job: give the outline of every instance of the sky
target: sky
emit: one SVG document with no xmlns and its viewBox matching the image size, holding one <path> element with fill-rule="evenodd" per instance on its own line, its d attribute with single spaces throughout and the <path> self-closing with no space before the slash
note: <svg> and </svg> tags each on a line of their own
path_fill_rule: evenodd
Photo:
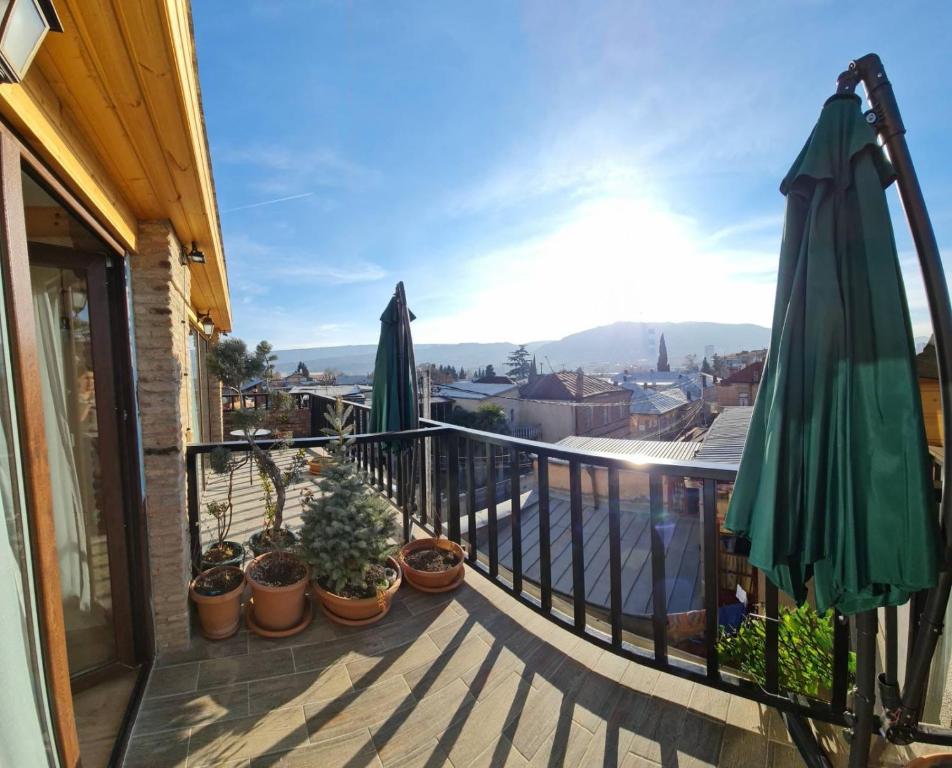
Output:
<svg viewBox="0 0 952 768">
<path fill-rule="evenodd" d="M 233 303 L 234 334 L 253 342 L 266 338 L 278 348 L 377 343 L 380 315 L 399 279 L 405 282 L 417 343 L 542 341 L 618 320 L 770 323 L 784 207 L 778 188 L 848 61 L 873 50 L 881 55 L 895 89 L 947 271 L 952 263 L 952 57 L 949 53 L 952 2 L 703 2 L 427 0 L 382 2 L 195 0 L 193 14 L 202 91 Z M 929 334 L 928 315 L 915 255 L 894 188 L 888 193 L 916 336 Z"/>
</svg>

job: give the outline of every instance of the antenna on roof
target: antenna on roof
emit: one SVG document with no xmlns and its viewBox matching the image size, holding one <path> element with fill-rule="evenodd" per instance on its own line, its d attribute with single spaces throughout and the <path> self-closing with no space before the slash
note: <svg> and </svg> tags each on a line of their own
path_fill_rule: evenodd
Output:
<svg viewBox="0 0 952 768">
<path fill-rule="evenodd" d="M 550 373 L 555 373 L 554 369 L 547 355 L 546 354 L 545 359 L 546 363 L 550 369 Z"/>
</svg>

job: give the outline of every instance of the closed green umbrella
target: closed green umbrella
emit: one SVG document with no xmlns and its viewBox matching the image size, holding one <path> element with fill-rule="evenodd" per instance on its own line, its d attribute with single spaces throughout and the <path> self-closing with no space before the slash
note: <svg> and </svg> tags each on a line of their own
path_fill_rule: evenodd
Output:
<svg viewBox="0 0 952 768">
<path fill-rule="evenodd" d="M 770 348 L 725 526 L 751 541 L 750 561 L 800 603 L 807 598 L 807 582 L 812 578 L 818 612 L 834 606 L 846 615 L 906 601 L 911 593 L 935 585 L 939 537 L 916 375 L 910 321 L 884 189 L 894 180 L 893 171 L 853 95 L 837 95 L 828 100 L 811 135 L 781 186 L 787 203 Z"/>
<path fill-rule="evenodd" d="M 393 432 L 417 428 L 419 419 L 417 396 L 415 364 L 410 323 L 416 317 L 408 310 L 403 282 L 399 282 L 394 294 L 381 317 L 381 329 L 374 371 L 370 423 L 372 432 Z"/>
</svg>

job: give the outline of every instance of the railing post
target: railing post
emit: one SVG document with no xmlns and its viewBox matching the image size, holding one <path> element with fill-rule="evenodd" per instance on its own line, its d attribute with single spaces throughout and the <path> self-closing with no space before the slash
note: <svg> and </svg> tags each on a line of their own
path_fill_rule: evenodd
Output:
<svg viewBox="0 0 952 768">
<path fill-rule="evenodd" d="M 442 503 L 443 485 L 441 478 L 441 444 L 442 440 L 439 435 L 435 435 L 431 440 L 433 449 L 434 462 L 433 471 L 433 499 L 434 505 L 433 526 L 436 536 L 442 535 L 443 519 L 443 507 Z"/>
<path fill-rule="evenodd" d="M 199 517 L 199 507 L 197 469 L 197 453 L 186 450 L 186 459 L 187 503 L 187 509 L 190 541 L 191 561 L 193 576 L 201 572 L 201 556 L 202 550 Z"/>
<path fill-rule="evenodd" d="M 661 531 L 661 525 L 663 521 L 662 476 L 653 472 L 649 476 L 651 544 L 651 562 L 654 646 L 656 660 L 667 664 L 667 612 L 665 582 L 665 545 Z"/>
<path fill-rule="evenodd" d="M 609 557 L 610 581 L 610 611 L 612 644 L 615 649 L 621 648 L 622 642 L 621 552 L 620 509 L 620 488 L 619 473 L 617 467 L 611 465 L 608 469 Z"/>
<path fill-rule="evenodd" d="M 548 458 L 541 454 L 537 456 L 538 468 L 538 501 L 540 576 L 541 606 L 544 613 L 549 615 L 552 606 L 551 583 L 551 545 L 550 522 L 550 504 L 548 462 Z"/>
<path fill-rule="evenodd" d="M 511 446 L 509 451 L 510 455 L 510 501 L 511 545 L 512 585 L 516 594 L 521 593 L 523 584 L 521 509 L 521 492 L 519 458 L 519 452 L 515 446 Z"/>
<path fill-rule="evenodd" d="M 488 533 L 489 567 L 490 575 L 494 580 L 498 575 L 498 539 L 495 472 L 496 446 L 491 443 L 488 447 L 486 483 L 486 496 L 488 520 Z"/>
<path fill-rule="evenodd" d="M 477 444 L 470 440 L 466 440 L 466 479 L 467 501 L 467 536 L 469 544 L 468 560 L 472 563 L 476 562 L 477 558 L 476 510 L 475 463 L 474 454 L 477 448 Z"/>
<path fill-rule="evenodd" d="M 705 640 L 707 671 L 708 678 L 719 679 L 719 662 L 717 646 L 718 630 L 719 586 L 718 582 L 719 572 L 719 538 L 716 501 L 716 481 L 706 478 L 703 482 L 703 495 L 701 508 L 702 524 L 702 560 L 704 587 L 705 620 Z"/>
<path fill-rule="evenodd" d="M 586 626 L 586 606 L 583 519 L 581 482 L 581 464 L 576 460 L 572 460 L 569 465 L 570 481 L 570 516 L 573 583 L 573 598 L 574 626 L 577 631 L 583 631 Z"/>
<path fill-rule="evenodd" d="M 448 502 L 447 506 L 448 522 L 448 536 L 453 542 L 460 543 L 460 516 L 459 493 L 459 442 L 458 435 L 454 432 L 447 434 L 447 459 L 448 463 L 447 480 L 447 490 Z"/>
</svg>

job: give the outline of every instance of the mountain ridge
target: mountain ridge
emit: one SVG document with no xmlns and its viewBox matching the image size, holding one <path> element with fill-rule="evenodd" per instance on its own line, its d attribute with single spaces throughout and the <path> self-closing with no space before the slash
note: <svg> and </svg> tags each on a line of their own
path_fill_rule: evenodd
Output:
<svg viewBox="0 0 952 768">
<path fill-rule="evenodd" d="M 530 352 L 536 355 L 540 371 L 563 368 L 572 369 L 581 367 L 590 372 L 618 369 L 622 367 L 654 367 L 658 352 L 657 347 L 663 332 L 671 363 L 678 366 L 690 354 L 700 362 L 709 346 L 718 354 L 767 347 L 771 329 L 760 325 L 709 322 L 649 323 L 634 321 L 622 321 L 569 334 L 561 339 L 530 342 L 525 345 Z M 291 372 L 302 361 L 313 372 L 332 369 L 348 374 L 367 374 L 373 369 L 376 352 L 376 344 L 297 348 L 274 350 L 278 357 L 276 368 L 283 373 Z M 498 372 L 504 372 L 506 357 L 520 345 L 509 342 L 461 342 L 453 344 L 415 344 L 416 362 L 465 368 L 467 373 L 491 363 Z"/>
</svg>

